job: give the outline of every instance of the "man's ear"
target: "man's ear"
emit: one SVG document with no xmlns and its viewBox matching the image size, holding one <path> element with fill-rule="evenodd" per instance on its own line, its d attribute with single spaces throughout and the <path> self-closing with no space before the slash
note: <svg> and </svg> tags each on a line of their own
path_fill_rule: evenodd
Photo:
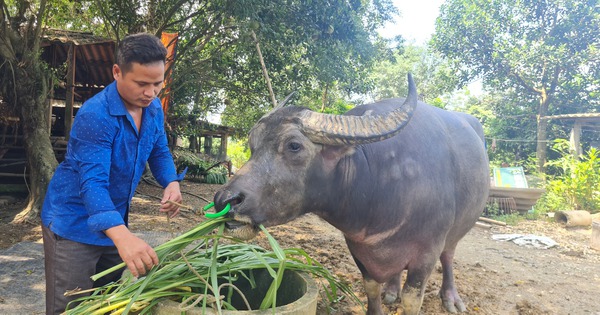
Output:
<svg viewBox="0 0 600 315">
<path fill-rule="evenodd" d="M 327 173 L 333 171 L 340 160 L 347 155 L 354 154 L 354 146 L 337 146 L 323 145 L 320 153 L 323 160 L 324 171 Z"/>
<path fill-rule="evenodd" d="M 115 80 L 119 79 L 122 74 L 122 70 L 120 68 L 117 64 L 114 64 L 112 69 L 113 77 Z"/>
</svg>

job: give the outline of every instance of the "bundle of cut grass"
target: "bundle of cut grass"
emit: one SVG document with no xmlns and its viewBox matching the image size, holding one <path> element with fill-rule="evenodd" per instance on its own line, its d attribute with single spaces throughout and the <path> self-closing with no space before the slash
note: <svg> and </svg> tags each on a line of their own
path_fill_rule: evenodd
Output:
<svg viewBox="0 0 600 315">
<path fill-rule="evenodd" d="M 130 275 L 124 277 L 117 283 L 112 283 L 100 288 L 95 288 L 92 294 L 76 300 L 81 303 L 65 312 L 69 314 L 139 314 L 149 314 L 154 306 L 162 299 L 169 299 L 179 302 L 181 308 L 198 307 L 204 311 L 210 308 L 219 313 L 224 309 L 235 310 L 231 302 L 232 292 L 240 293 L 236 286 L 236 281 L 243 278 L 254 285 L 254 272 L 265 269 L 273 279 L 265 296 L 260 305 L 260 309 L 275 308 L 277 304 L 276 297 L 285 270 L 291 270 L 305 272 L 322 279 L 327 283 L 324 290 L 330 302 L 336 301 L 340 292 L 360 303 L 349 287 L 338 279 L 305 252 L 299 248 L 282 249 L 274 238 L 261 226 L 267 237 L 272 250 L 267 250 L 259 246 L 246 243 L 223 235 L 225 217 L 205 221 L 191 230 L 155 248 L 160 262 L 143 277 L 137 279 Z M 122 264 L 92 277 L 95 280 L 126 265 Z"/>
</svg>

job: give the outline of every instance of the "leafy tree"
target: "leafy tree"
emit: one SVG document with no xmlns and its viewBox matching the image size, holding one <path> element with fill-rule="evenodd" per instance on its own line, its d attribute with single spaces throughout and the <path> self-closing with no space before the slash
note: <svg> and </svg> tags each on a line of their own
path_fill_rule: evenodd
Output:
<svg viewBox="0 0 600 315">
<path fill-rule="evenodd" d="M 56 0 L 0 0 L 0 56 L 2 100 L 13 112 L 17 112 L 23 124 L 33 192 L 27 217 L 32 218 L 36 216 L 42 203 L 46 188 L 56 164 L 49 138 L 46 115 L 48 111 L 47 95 L 52 83 L 50 74 L 39 58 L 41 33 L 45 26 L 88 31 L 120 40 L 126 34 L 145 31 L 159 35 L 164 31 L 177 31 L 180 35 L 172 87 L 172 103 L 168 118 L 173 131 L 182 134 L 196 122 L 188 120 L 189 114 L 200 115 L 216 108 L 227 107 L 225 121 L 237 123 L 246 130 L 265 112 L 271 108 L 256 49 L 255 34 L 263 52 L 278 100 L 295 89 L 302 98 L 317 95 L 324 100 L 329 100 L 328 91 L 334 88 L 350 92 L 362 92 L 371 88 L 367 71 L 385 45 L 374 36 L 375 29 L 391 18 L 394 11 L 391 1 L 332 1 L 325 3 L 313 1 L 218 0 L 210 1 L 185 0 L 149 1 L 134 0 L 80 1 Z"/>
<path fill-rule="evenodd" d="M 390 1 L 361 1 L 300 2 L 288 2 L 278 8 L 271 1 L 265 6 L 256 6 L 251 9 L 241 8 L 236 15 L 241 21 L 250 21 L 248 25 L 256 27 L 256 32 L 272 81 L 278 99 L 283 99 L 290 91 L 298 91 L 297 97 L 302 105 L 312 105 L 313 108 L 323 110 L 336 102 L 331 94 L 340 95 L 344 93 L 363 93 L 371 89 L 373 85 L 369 77 L 369 71 L 373 65 L 387 50 L 386 45 L 382 39 L 376 37 L 376 29 L 392 16 L 394 11 Z M 242 129 L 244 134 L 254 122 L 272 106 L 266 101 L 264 90 L 265 83 L 259 73 L 260 68 L 253 42 L 245 41 L 235 48 L 240 48 L 234 60 L 246 70 L 231 74 L 235 76 L 243 75 L 247 77 L 232 80 L 245 85 L 247 89 L 259 92 L 249 96 L 246 91 L 228 90 L 228 101 L 223 117 L 225 122 Z M 309 100 L 322 100 L 319 107 Z"/>
<path fill-rule="evenodd" d="M 51 74 L 47 67 L 40 59 L 40 44 L 42 32 L 42 25 L 47 16 L 47 9 L 55 4 L 51 1 L 0 0 L 0 94 L 1 98 L 0 107 L 19 118 L 23 134 L 23 142 L 27 157 L 28 182 L 30 191 L 28 206 L 15 220 L 16 222 L 33 221 L 41 208 L 47 187 L 57 163 L 50 141 L 48 118 L 49 102 L 46 101 L 52 82 Z"/>
<path fill-rule="evenodd" d="M 416 79 L 417 83 L 417 89 L 420 95 L 420 99 L 427 103 L 440 107 L 445 107 L 445 103 L 441 97 L 452 92 L 457 84 L 456 78 L 447 61 L 442 56 L 426 47 L 408 45 L 400 49 L 396 49 L 392 57 L 379 62 L 375 68 L 372 75 L 376 86 L 372 94 L 374 99 L 405 97 L 409 91 L 406 82 L 407 73 L 412 73 Z"/>
<path fill-rule="evenodd" d="M 369 90 L 372 86 L 367 71 L 387 47 L 382 39 L 375 37 L 376 29 L 393 16 L 395 10 L 390 1 L 341 1 L 325 2 L 248 0 L 242 1 L 225 0 L 205 2 L 191 0 L 151 1 L 124 1 L 110 0 L 105 2 L 94 1 L 93 5 L 110 27 L 110 33 L 117 38 L 126 33 L 142 29 L 158 34 L 164 30 L 177 31 L 180 35 L 172 88 L 172 110 L 169 114 L 169 121 L 174 133 L 185 135 L 194 134 L 194 122 L 189 120 L 190 115 L 198 116 L 225 108 L 224 120 L 227 124 L 237 126 L 243 135 L 254 122 L 272 106 L 256 49 L 257 41 L 260 46 L 277 99 L 283 99 L 290 91 L 298 91 L 298 95 L 322 100 L 321 108 L 331 103 L 330 92 L 337 90 L 359 93 Z"/>
<path fill-rule="evenodd" d="M 536 144 L 536 139 L 535 132 L 526 132 L 536 130 L 536 122 L 535 115 L 531 114 L 529 108 L 520 103 L 517 97 L 510 93 L 488 93 L 479 98 L 474 99 L 468 105 L 468 112 L 472 113 L 482 121 L 487 139 L 487 147 L 491 165 L 500 167 L 503 162 L 513 166 L 520 166 L 529 167 L 528 160 L 531 153 L 535 152 Z"/>
<path fill-rule="evenodd" d="M 548 122 L 541 117 L 560 113 L 584 112 L 597 107 L 599 102 L 597 90 L 598 78 L 600 31 L 600 10 L 595 0 L 564 0 L 550 1 L 528 0 L 513 1 L 503 0 L 450 0 L 441 6 L 440 15 L 436 22 L 436 31 L 432 41 L 435 49 L 450 58 L 463 83 L 481 77 L 490 90 L 511 92 L 526 111 L 536 116 L 537 134 L 536 154 L 538 161 L 538 170 L 543 171 L 546 159 Z"/>
</svg>

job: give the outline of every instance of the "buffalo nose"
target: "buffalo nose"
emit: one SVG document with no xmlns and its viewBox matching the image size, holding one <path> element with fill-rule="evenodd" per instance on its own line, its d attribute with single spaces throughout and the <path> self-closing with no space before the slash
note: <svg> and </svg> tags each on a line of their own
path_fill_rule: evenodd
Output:
<svg viewBox="0 0 600 315">
<path fill-rule="evenodd" d="M 227 204 L 230 204 L 231 208 L 230 212 L 233 213 L 235 210 L 235 206 L 242 203 L 244 199 L 243 193 L 239 192 L 232 192 L 227 190 L 223 190 L 216 193 L 214 199 L 215 209 L 217 212 L 223 210 Z"/>
</svg>

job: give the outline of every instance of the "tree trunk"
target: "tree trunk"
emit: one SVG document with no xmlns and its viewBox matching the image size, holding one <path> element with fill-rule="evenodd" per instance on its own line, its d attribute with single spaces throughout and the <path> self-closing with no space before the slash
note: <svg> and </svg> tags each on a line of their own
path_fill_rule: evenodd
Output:
<svg viewBox="0 0 600 315">
<path fill-rule="evenodd" d="M 546 116 L 550 102 L 550 98 L 547 93 L 543 87 L 540 97 L 540 105 L 538 110 L 537 123 L 537 144 L 536 148 L 537 168 L 538 172 L 545 173 L 545 167 L 547 152 L 547 129 L 548 121 L 545 119 L 540 119 Z"/>
<path fill-rule="evenodd" d="M 546 154 L 547 146 L 547 120 L 542 120 L 538 118 L 537 125 L 537 144 L 536 148 L 537 168 L 538 172 L 545 173 Z"/>
<path fill-rule="evenodd" d="M 30 60 L 23 68 L 19 67 L 15 79 L 16 103 L 18 107 L 23 132 L 25 151 L 27 155 L 29 179 L 29 200 L 27 206 L 14 218 L 13 223 L 35 222 L 37 221 L 50 180 L 58 163 L 55 156 L 50 139 L 48 116 L 50 103 L 46 101 L 48 89 L 47 79 L 41 66 L 41 62 L 37 60 Z"/>
<path fill-rule="evenodd" d="M 326 84 L 325 88 L 322 95 L 322 104 L 320 112 L 323 113 L 325 109 L 327 102 L 328 92 L 328 88 L 329 84 Z"/>
</svg>

